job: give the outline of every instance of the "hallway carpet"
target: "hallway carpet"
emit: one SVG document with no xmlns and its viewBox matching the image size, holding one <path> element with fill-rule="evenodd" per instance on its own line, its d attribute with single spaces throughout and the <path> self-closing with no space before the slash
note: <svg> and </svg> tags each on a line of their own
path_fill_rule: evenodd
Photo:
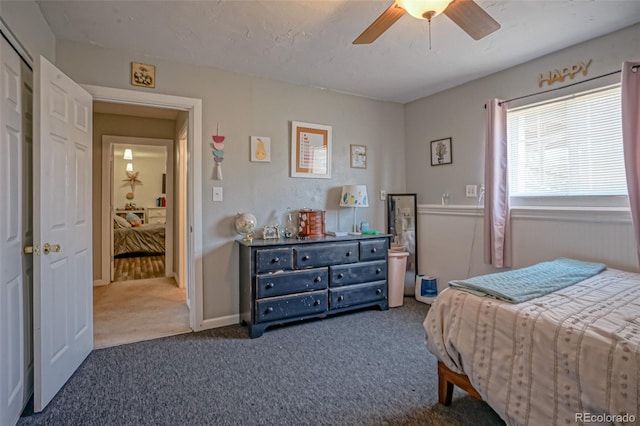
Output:
<svg viewBox="0 0 640 426">
<path fill-rule="evenodd" d="M 157 278 L 151 279 L 117 282 L 103 286 L 94 287 L 94 349 L 102 348 L 184 333 L 191 331 L 189 324 L 189 311 L 186 305 L 186 289 L 178 288 L 173 278 Z"/>
</svg>

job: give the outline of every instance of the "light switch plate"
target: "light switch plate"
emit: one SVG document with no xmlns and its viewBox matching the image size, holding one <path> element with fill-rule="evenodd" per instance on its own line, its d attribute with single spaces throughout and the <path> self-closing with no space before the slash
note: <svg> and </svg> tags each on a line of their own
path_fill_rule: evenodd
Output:
<svg viewBox="0 0 640 426">
<path fill-rule="evenodd" d="M 387 192 L 385 190 L 381 190 L 380 193 L 380 199 L 381 201 L 385 201 L 387 196 Z"/>
<path fill-rule="evenodd" d="M 223 188 L 214 186 L 213 189 L 213 201 L 223 201 Z"/>
</svg>

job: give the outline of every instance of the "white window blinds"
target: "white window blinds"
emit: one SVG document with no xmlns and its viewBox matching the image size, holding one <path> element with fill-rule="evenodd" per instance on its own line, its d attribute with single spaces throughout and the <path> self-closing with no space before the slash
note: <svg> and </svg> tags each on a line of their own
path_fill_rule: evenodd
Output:
<svg viewBox="0 0 640 426">
<path fill-rule="evenodd" d="M 530 106 L 509 110 L 507 114 L 508 124 L 509 184 L 511 196 L 574 196 L 627 195 L 623 155 L 621 116 L 621 87 L 615 86 Z"/>
</svg>

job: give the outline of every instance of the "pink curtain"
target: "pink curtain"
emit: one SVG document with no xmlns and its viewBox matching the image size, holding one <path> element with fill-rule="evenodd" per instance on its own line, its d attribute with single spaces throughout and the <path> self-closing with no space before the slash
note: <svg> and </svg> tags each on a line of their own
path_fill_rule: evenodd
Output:
<svg viewBox="0 0 640 426">
<path fill-rule="evenodd" d="M 640 63 L 624 62 L 622 66 L 622 84 L 621 88 L 622 100 L 622 121 L 624 156 L 629 200 L 639 260 L 640 260 L 640 67 Z"/>
<path fill-rule="evenodd" d="M 487 115 L 486 132 L 485 167 L 485 197 L 484 220 L 484 262 L 498 268 L 511 267 L 511 236 L 510 213 L 508 184 L 507 149 L 507 128 L 506 105 L 500 105 L 499 99 L 491 99 L 486 106 Z"/>
</svg>

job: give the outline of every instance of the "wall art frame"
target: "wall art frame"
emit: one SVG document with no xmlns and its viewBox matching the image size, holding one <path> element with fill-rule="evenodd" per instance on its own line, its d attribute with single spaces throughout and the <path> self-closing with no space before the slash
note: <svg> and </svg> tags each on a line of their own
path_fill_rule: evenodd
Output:
<svg viewBox="0 0 640 426">
<path fill-rule="evenodd" d="M 250 161 L 255 162 L 271 162 L 271 152 L 270 139 L 269 137 L 255 136 L 251 136 L 250 143 L 251 144 L 250 149 Z"/>
<path fill-rule="evenodd" d="M 151 88 L 155 88 L 155 66 L 153 65 L 131 62 L 131 85 L 136 86 Z"/>
<path fill-rule="evenodd" d="M 354 168 L 367 169 L 367 149 L 366 145 L 350 144 L 350 167 Z"/>
<path fill-rule="evenodd" d="M 332 144 L 332 126 L 295 121 L 291 121 L 291 169 L 290 173 L 291 177 L 331 179 Z"/>
<path fill-rule="evenodd" d="M 435 140 L 430 142 L 431 162 L 431 166 L 434 166 L 450 164 L 452 163 L 452 138 L 452 137 Z"/>
</svg>

